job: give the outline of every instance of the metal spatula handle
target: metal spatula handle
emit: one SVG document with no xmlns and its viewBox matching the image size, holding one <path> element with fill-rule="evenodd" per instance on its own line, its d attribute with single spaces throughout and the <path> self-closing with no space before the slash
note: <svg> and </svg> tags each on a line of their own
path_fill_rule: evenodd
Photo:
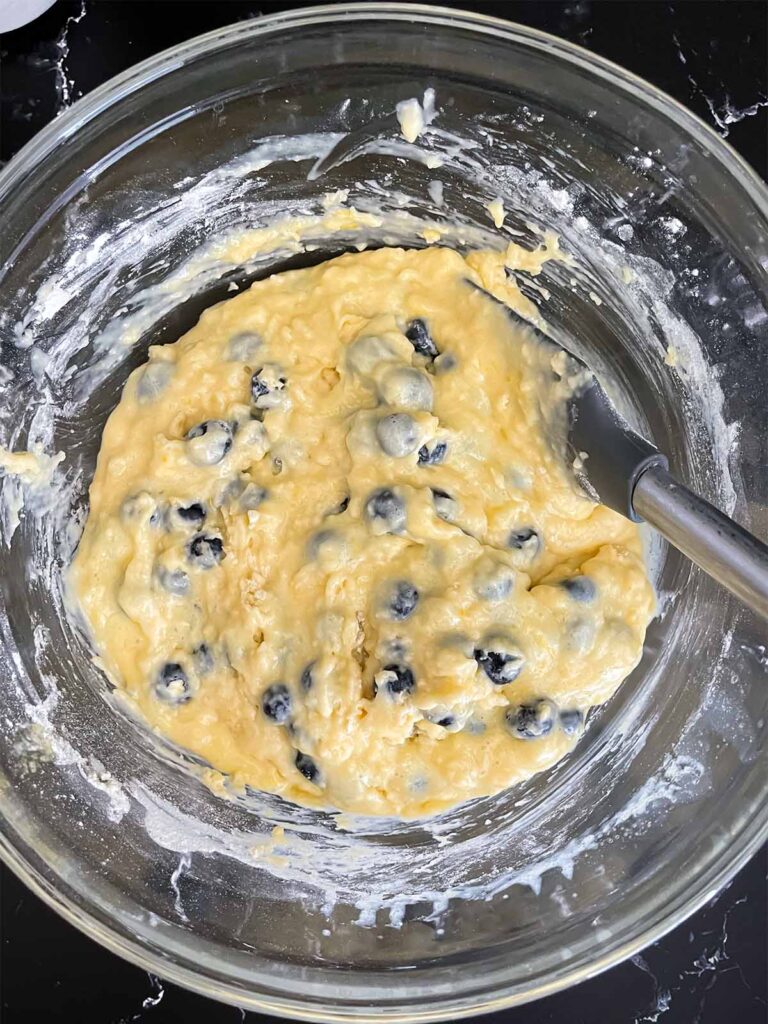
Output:
<svg viewBox="0 0 768 1024">
<path fill-rule="evenodd" d="M 571 399 L 569 411 L 569 435 L 570 457 L 579 456 L 574 462 L 580 484 L 603 503 L 635 521 L 646 520 L 679 550 L 756 612 L 768 619 L 768 547 L 703 499 L 684 486 L 669 473 L 667 459 L 655 446 L 632 430 L 610 401 L 598 381 L 594 378 Z"/>
<path fill-rule="evenodd" d="M 656 465 L 644 470 L 636 481 L 632 495 L 632 506 L 637 515 L 654 527 L 679 550 L 751 608 L 768 619 L 768 547 L 706 501 L 681 484 L 664 467 Z"/>
</svg>

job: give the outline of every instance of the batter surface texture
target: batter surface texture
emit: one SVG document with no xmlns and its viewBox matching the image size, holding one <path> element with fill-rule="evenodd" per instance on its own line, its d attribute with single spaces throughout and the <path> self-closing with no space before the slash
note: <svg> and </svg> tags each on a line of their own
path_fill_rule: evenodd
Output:
<svg viewBox="0 0 768 1024">
<path fill-rule="evenodd" d="M 210 309 L 178 343 L 151 349 L 149 362 L 132 374 L 106 426 L 90 497 L 90 513 L 72 570 L 71 583 L 105 670 L 158 732 L 205 759 L 237 785 L 274 792 L 301 804 L 404 817 L 427 815 L 470 798 L 495 793 L 556 762 L 578 740 L 588 709 L 607 700 L 638 661 L 654 602 L 635 525 L 580 494 L 550 438 L 572 384 L 563 354 L 539 342 L 502 303 L 525 304 L 504 273 L 512 254 L 475 253 L 466 258 L 437 246 L 419 251 L 388 249 L 347 255 L 314 268 L 275 276 Z"/>
</svg>

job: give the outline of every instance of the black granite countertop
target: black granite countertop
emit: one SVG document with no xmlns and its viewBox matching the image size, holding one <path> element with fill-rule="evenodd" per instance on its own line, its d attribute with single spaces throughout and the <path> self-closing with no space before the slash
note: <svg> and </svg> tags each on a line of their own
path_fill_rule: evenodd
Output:
<svg viewBox="0 0 768 1024">
<path fill-rule="evenodd" d="M 760 0 L 683 0 L 674 4 L 651 0 L 592 2 L 586 0 L 445 4 L 480 10 L 549 31 L 597 52 L 649 79 L 710 123 L 765 177 L 768 170 L 768 5 Z M 498 1024 L 764 1024 L 768 1019 L 768 850 L 762 850 L 709 905 L 641 955 L 576 988 L 528 1006 L 477 1019 Z M 62 0 L 32 24 L 0 37 L 0 160 L 2 164 L 63 108 L 122 69 L 178 42 L 221 25 L 309 3 L 260 3 L 248 0 Z M 3 868 L 0 877 L 0 1020 L 5 1024 L 66 1021 L 72 1024 L 169 1024 L 173 1022 L 254 1022 L 274 1020 L 211 1002 L 166 983 L 100 948 L 53 913 Z"/>
</svg>

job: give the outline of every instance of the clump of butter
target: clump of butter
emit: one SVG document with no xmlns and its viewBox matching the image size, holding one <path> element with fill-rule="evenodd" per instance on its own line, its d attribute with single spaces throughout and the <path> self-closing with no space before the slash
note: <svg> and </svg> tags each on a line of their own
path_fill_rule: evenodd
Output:
<svg viewBox="0 0 768 1024">
<path fill-rule="evenodd" d="M 500 229 L 503 225 L 506 217 L 506 212 L 501 198 L 497 198 L 487 204 L 486 205 L 486 209 L 490 215 L 496 227 Z"/>
<path fill-rule="evenodd" d="M 403 137 L 410 143 L 414 143 L 426 126 L 430 124 L 436 115 L 434 103 L 435 95 L 434 90 L 430 88 L 425 91 L 421 104 L 417 98 L 412 98 L 399 102 L 396 106 L 396 113 Z"/>
</svg>

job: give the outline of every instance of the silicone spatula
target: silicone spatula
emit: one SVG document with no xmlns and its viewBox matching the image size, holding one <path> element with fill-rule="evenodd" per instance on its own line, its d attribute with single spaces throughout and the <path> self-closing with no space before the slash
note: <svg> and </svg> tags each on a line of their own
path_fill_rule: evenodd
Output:
<svg viewBox="0 0 768 1024">
<path fill-rule="evenodd" d="M 768 546 L 676 479 L 669 471 L 667 458 L 655 446 L 632 430 L 610 401 L 599 381 L 590 372 L 585 383 L 570 399 L 568 413 L 568 449 L 578 467 L 577 476 L 582 487 L 606 505 L 636 522 L 646 521 L 681 552 L 756 612 L 768 619 Z"/>
</svg>

